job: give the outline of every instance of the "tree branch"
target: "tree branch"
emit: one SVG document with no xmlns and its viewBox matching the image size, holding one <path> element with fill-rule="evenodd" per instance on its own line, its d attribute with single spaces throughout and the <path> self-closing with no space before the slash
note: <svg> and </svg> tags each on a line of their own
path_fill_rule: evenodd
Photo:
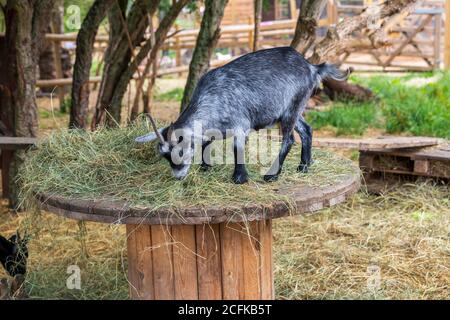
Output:
<svg viewBox="0 0 450 320">
<path fill-rule="evenodd" d="M 89 10 L 87 15 L 83 22 L 77 37 L 76 56 L 74 67 L 70 114 L 69 128 L 85 128 L 89 101 L 89 79 L 92 62 L 92 55 L 95 39 L 99 26 L 106 16 L 108 11 L 117 0 L 96 0 Z"/>
<path fill-rule="evenodd" d="M 374 31 L 368 31 L 367 24 L 368 20 L 372 17 L 372 13 L 365 9 L 360 15 L 341 21 L 333 31 L 333 29 L 329 29 L 326 37 L 317 43 L 313 50 L 313 54 L 307 59 L 314 63 L 318 63 L 325 60 L 336 60 L 336 58 L 348 49 L 349 49 L 348 44 L 356 44 L 350 40 L 354 32 L 360 30 L 366 32 L 374 45 L 379 46 L 384 44 L 382 33 Z M 403 12 L 412 10 L 417 1 L 418 0 L 394 0 L 390 1 L 386 1 L 380 4 L 379 18 L 382 20 L 382 26 L 386 24 L 388 19 Z"/>
<path fill-rule="evenodd" d="M 34 5 L 34 9 L 32 23 L 32 28 L 33 54 L 34 60 L 37 62 L 41 49 L 44 44 L 43 38 L 48 27 L 49 23 L 55 4 L 55 0 L 43 0 L 37 1 Z"/>
<path fill-rule="evenodd" d="M 183 8 L 190 0 L 179 0 L 171 6 L 170 10 L 164 17 L 155 33 L 155 43 L 149 39 L 144 43 L 136 57 L 122 74 L 118 82 L 111 100 L 110 107 L 116 108 L 120 106 L 123 97 L 126 91 L 127 85 L 142 62 L 146 57 L 152 61 L 156 58 L 157 51 L 161 48 L 171 27 Z"/>
<path fill-rule="evenodd" d="M 317 26 L 317 21 L 320 17 L 327 2 L 327 0 L 303 0 L 301 6 L 300 13 L 297 21 L 296 28 L 293 39 L 290 45 L 304 55 L 315 41 L 315 33 Z"/>
<path fill-rule="evenodd" d="M 220 25 L 224 14 L 224 10 L 228 0 L 205 0 L 205 9 L 195 47 L 193 55 L 189 67 L 189 73 L 181 105 L 181 110 L 184 110 L 189 104 L 195 89 L 199 80 L 207 71 L 209 69 L 211 56 L 220 36 Z"/>
</svg>

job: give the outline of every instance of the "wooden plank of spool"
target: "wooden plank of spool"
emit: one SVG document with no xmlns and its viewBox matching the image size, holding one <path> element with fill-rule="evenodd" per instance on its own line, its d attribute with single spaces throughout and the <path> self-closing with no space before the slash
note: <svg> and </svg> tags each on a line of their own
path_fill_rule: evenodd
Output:
<svg viewBox="0 0 450 320">
<path fill-rule="evenodd" d="M 222 299 L 222 271 L 221 264 L 220 235 L 220 230 L 219 225 L 209 225 L 205 224 L 196 226 L 197 261 L 198 275 L 198 280 L 199 300 L 218 300 Z"/>
<path fill-rule="evenodd" d="M 260 273 L 261 269 L 260 260 L 260 244 L 259 223 L 243 223 L 243 229 L 241 233 L 242 241 L 243 262 L 244 298 L 246 300 L 257 300 L 261 299 L 261 292 Z"/>
<path fill-rule="evenodd" d="M 172 235 L 174 243 L 173 252 L 174 276 L 175 299 L 180 300 L 198 300 L 198 286 L 197 279 L 198 275 L 197 268 L 197 262 L 195 226 L 180 225 L 178 226 L 172 226 Z"/>
<path fill-rule="evenodd" d="M 244 299 L 244 291 L 243 274 L 242 263 L 243 259 L 241 231 L 241 225 L 238 223 L 222 223 L 220 226 L 222 260 L 222 275 L 223 297 L 224 300 L 240 300 Z M 235 248 L 232 250 L 227 250 L 227 248 Z"/>
<path fill-rule="evenodd" d="M 152 246 L 153 275 L 154 297 L 158 300 L 171 300 L 175 299 L 175 295 L 173 267 L 173 248 L 170 236 L 170 226 L 160 225 L 150 225 L 151 232 Z"/>
</svg>

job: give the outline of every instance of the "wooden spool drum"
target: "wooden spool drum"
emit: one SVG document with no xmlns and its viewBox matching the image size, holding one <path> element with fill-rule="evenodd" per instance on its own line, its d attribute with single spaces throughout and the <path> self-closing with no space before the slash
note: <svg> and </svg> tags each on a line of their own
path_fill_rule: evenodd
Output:
<svg viewBox="0 0 450 320">
<path fill-rule="evenodd" d="M 242 215 L 236 215 L 234 210 L 216 207 L 198 208 L 191 207 L 178 209 L 176 213 L 163 210 L 153 211 L 149 216 L 149 209 L 131 207 L 124 203 L 116 203 L 101 201 L 93 201 L 75 200 L 53 195 L 39 195 L 38 199 L 42 209 L 73 219 L 109 223 L 127 224 L 128 276 L 131 298 L 139 299 L 274 299 L 273 257 L 272 252 L 272 219 L 287 216 L 291 214 L 285 203 L 273 203 L 269 205 L 242 205 L 241 209 L 245 214 L 245 222 Z M 360 183 L 359 173 L 356 168 L 354 173 L 344 177 L 338 183 L 322 188 L 315 188 L 304 186 L 298 186 L 281 191 L 292 197 L 296 204 L 296 214 L 312 212 L 340 203 L 358 190 Z"/>
</svg>

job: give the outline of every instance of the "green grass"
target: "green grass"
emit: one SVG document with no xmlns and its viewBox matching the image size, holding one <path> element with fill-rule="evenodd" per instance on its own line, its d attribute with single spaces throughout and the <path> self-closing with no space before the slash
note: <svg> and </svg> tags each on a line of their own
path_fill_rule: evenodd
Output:
<svg viewBox="0 0 450 320">
<path fill-rule="evenodd" d="M 443 77 L 436 82 L 419 87 L 412 87 L 405 84 L 408 80 L 419 77 L 428 78 L 437 73 L 411 74 L 399 77 L 376 76 L 367 78 L 357 77 L 352 77 L 352 81 L 372 89 L 379 99 L 366 103 L 349 102 L 345 103 L 338 103 L 328 111 L 312 111 L 306 116 L 316 130 L 329 125 L 335 129 L 337 135 L 362 135 L 367 128 L 382 128 L 388 133 L 399 133 L 404 132 L 414 135 L 432 136 L 450 138 L 450 72 L 437 72 Z"/>
<path fill-rule="evenodd" d="M 380 127 L 381 125 L 379 118 L 380 111 L 371 103 L 358 104 L 349 102 L 351 103 L 337 103 L 329 110 L 320 112 L 318 111 L 312 111 L 307 114 L 307 120 L 310 122 L 314 129 L 320 129 L 327 126 L 332 126 L 335 130 L 337 135 L 362 135 L 367 128 L 372 127 Z"/>
<path fill-rule="evenodd" d="M 170 91 L 158 94 L 155 96 L 155 100 L 160 101 L 170 101 L 181 102 L 181 101 L 183 97 L 184 89 L 182 88 L 176 88 L 172 90 L 170 90 Z"/>
<path fill-rule="evenodd" d="M 57 118 L 65 116 L 65 113 L 60 111 L 61 110 L 54 110 L 53 112 L 48 110 L 39 110 L 39 117 L 42 119 L 48 119 L 53 117 Z"/>
</svg>

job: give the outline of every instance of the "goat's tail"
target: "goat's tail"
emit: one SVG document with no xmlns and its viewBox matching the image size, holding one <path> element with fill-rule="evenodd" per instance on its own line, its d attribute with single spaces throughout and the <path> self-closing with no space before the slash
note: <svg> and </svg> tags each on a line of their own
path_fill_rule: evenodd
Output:
<svg viewBox="0 0 450 320">
<path fill-rule="evenodd" d="M 319 80 L 322 81 L 325 79 L 333 79 L 339 81 L 344 81 L 348 78 L 352 71 L 351 67 L 345 73 L 339 70 L 336 65 L 325 63 L 323 63 L 316 66 L 318 74 Z"/>
</svg>

